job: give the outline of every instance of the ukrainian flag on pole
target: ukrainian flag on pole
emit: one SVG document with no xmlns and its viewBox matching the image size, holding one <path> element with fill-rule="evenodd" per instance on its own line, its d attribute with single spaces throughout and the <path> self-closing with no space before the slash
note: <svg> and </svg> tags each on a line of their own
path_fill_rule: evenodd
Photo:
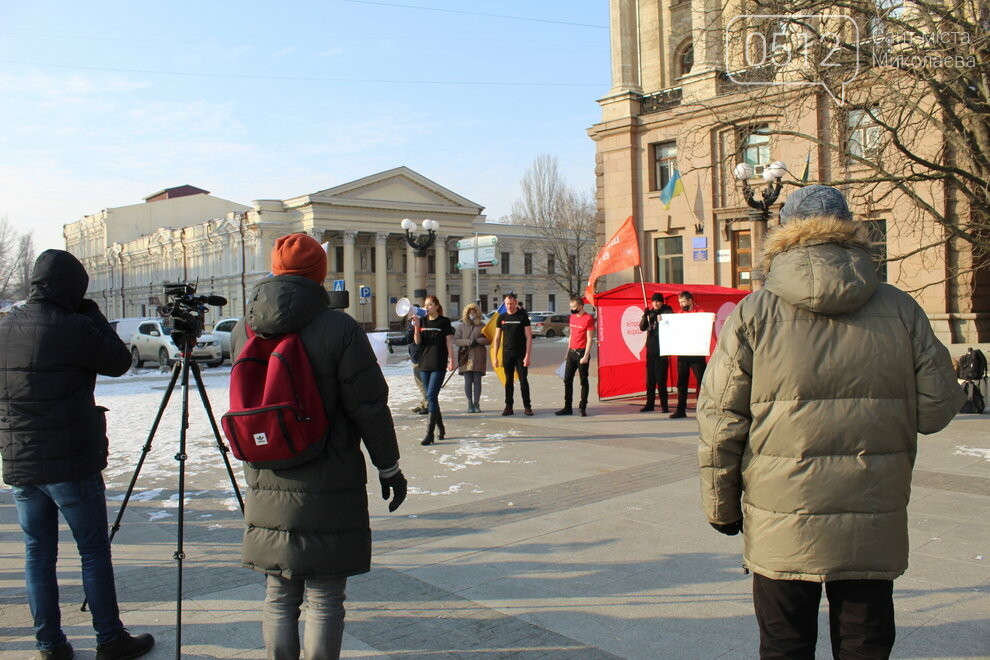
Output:
<svg viewBox="0 0 990 660">
<path fill-rule="evenodd" d="M 679 170 L 675 168 L 671 177 L 667 184 L 662 190 L 659 197 L 660 201 L 664 204 L 665 209 L 669 209 L 673 198 L 683 193 L 684 189 Z"/>
<path fill-rule="evenodd" d="M 494 372 L 495 372 L 504 387 L 505 381 L 505 376 L 504 369 L 500 366 L 494 367 L 496 356 L 494 342 L 495 333 L 497 328 L 497 324 L 499 317 L 507 311 L 504 302 L 502 304 L 482 329 L 482 334 L 492 342 L 489 350 Z M 499 359 L 500 364 L 502 359 Z M 499 353 L 498 357 L 501 358 Z"/>
</svg>

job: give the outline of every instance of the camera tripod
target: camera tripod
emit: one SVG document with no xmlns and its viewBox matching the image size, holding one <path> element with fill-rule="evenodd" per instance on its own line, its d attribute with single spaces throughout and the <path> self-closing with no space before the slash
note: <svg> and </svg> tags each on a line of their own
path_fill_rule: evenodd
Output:
<svg viewBox="0 0 990 660">
<path fill-rule="evenodd" d="M 185 336 L 180 360 L 174 363 L 169 383 L 164 394 L 145 444 L 116 517 L 111 527 L 109 537 L 111 544 L 119 526 L 146 458 L 152 447 L 153 440 L 177 382 L 181 382 L 181 414 L 178 452 L 173 456 L 178 463 L 178 520 L 176 549 L 173 556 L 177 563 L 176 618 L 176 660 L 181 657 L 181 628 L 184 545 L 184 507 L 185 485 L 186 435 L 189 424 L 188 402 L 189 392 L 189 374 L 192 373 L 226 469 L 229 478 L 242 513 L 244 509 L 244 503 L 234 475 L 228 455 L 229 449 L 222 440 L 205 388 L 199 366 L 190 355 L 197 338 Z M 87 602 L 83 601 L 82 610 L 86 609 Z"/>
</svg>

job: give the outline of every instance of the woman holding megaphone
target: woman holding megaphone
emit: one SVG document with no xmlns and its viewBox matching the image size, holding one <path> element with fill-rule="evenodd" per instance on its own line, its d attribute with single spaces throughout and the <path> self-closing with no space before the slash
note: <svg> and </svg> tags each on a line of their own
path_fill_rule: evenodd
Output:
<svg viewBox="0 0 990 660">
<path fill-rule="evenodd" d="M 454 332 L 450 319 L 443 315 L 443 308 L 436 296 L 425 297 L 425 316 L 413 316 L 411 320 L 414 328 L 414 342 L 421 347 L 419 366 L 420 376 L 426 389 L 429 415 L 428 433 L 420 444 L 425 445 L 433 445 L 435 431 L 439 431 L 439 439 L 444 439 L 445 431 L 438 399 L 445 372 L 454 370 L 455 366 L 452 347 L 452 336 Z"/>
</svg>

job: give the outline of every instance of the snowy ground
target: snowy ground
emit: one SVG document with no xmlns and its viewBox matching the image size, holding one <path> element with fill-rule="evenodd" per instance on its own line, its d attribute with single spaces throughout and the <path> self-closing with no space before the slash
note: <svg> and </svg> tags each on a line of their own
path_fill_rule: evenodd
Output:
<svg viewBox="0 0 990 660">
<path fill-rule="evenodd" d="M 95 394 L 98 404 L 106 407 L 111 450 L 104 476 L 108 490 L 108 500 L 121 501 L 141 459 L 155 417 L 167 389 L 170 373 L 151 368 L 135 370 L 120 378 L 98 378 Z M 151 520 L 173 518 L 178 505 L 177 482 L 178 464 L 175 458 L 180 444 L 181 388 L 177 383 L 142 465 L 131 501 L 144 503 L 140 510 Z M 188 458 L 185 467 L 187 505 L 201 498 L 219 499 L 228 510 L 235 511 L 238 505 L 195 383 L 191 382 L 189 390 L 189 426 L 186 436 Z M 456 446 L 446 443 L 443 452 L 431 448 L 425 451 L 433 456 L 435 468 L 426 480 L 432 487 L 410 485 L 410 493 L 438 497 L 460 493 L 481 493 L 480 487 L 463 476 L 469 468 L 486 463 L 510 462 L 498 459 L 503 447 L 502 440 L 518 433 L 505 429 L 491 434 L 478 430 L 458 439 Z M 391 362 L 383 370 L 390 388 L 389 404 L 393 411 L 405 411 L 418 404 L 420 397 L 407 362 L 392 355 Z M 201 371 L 216 422 L 227 408 L 230 366 Z M 396 433 L 403 437 L 422 435 L 425 424 L 424 416 L 396 415 Z M 454 375 L 451 383 L 441 394 L 441 404 L 460 410 L 463 400 L 460 376 Z M 240 462 L 230 455 L 235 478 L 243 492 L 244 486 Z M 481 404 L 491 410 L 495 404 L 486 394 Z"/>
</svg>

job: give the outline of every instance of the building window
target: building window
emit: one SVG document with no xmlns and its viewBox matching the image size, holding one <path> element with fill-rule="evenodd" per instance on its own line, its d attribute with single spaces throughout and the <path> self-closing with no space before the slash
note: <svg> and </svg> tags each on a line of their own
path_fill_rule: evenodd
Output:
<svg viewBox="0 0 990 660">
<path fill-rule="evenodd" d="M 871 252 L 878 276 L 881 282 L 887 282 L 887 220 L 866 220 L 869 233 Z"/>
<path fill-rule="evenodd" d="M 449 318 L 454 319 L 459 318 L 461 313 L 460 296 L 459 294 L 452 294 L 450 297 L 450 303 Z"/>
<path fill-rule="evenodd" d="M 455 252 L 449 254 L 449 258 L 448 259 L 449 263 L 449 267 L 448 272 L 452 274 L 460 272 L 457 266 L 458 262 L 458 254 Z"/>
<path fill-rule="evenodd" d="M 741 137 L 741 161 L 753 166 L 755 175 L 761 175 L 765 166 L 770 163 L 770 138 L 768 126 L 762 125 L 747 129 Z"/>
<path fill-rule="evenodd" d="M 402 250 L 401 254 L 402 256 L 402 273 L 408 272 L 408 253 L 406 250 Z"/>
<path fill-rule="evenodd" d="M 655 269 L 657 282 L 661 283 L 680 284 L 684 282 L 683 275 L 683 238 L 679 236 L 657 238 L 655 242 L 656 250 L 656 262 Z"/>
<path fill-rule="evenodd" d="M 556 311 L 556 295 L 552 293 L 548 295 L 548 307 L 549 311 L 554 312 Z"/>
<path fill-rule="evenodd" d="M 651 181 L 651 191 L 657 191 L 661 190 L 666 186 L 670 179 L 676 166 L 676 160 L 677 154 L 676 141 L 668 141 L 666 142 L 656 143 L 651 145 L 651 158 L 653 175 Z"/>
<path fill-rule="evenodd" d="M 687 40 L 677 49 L 675 57 L 675 65 L 677 69 L 674 77 L 677 78 L 685 75 L 689 73 L 693 67 L 694 62 L 693 41 Z"/>
<path fill-rule="evenodd" d="M 430 253 L 427 258 L 428 262 L 428 274 L 436 274 L 436 258 L 435 253 Z"/>
<path fill-rule="evenodd" d="M 555 274 L 555 258 L 554 254 L 550 253 L 551 254 L 547 254 L 547 274 L 551 275 Z"/>
<path fill-rule="evenodd" d="M 577 268 L 576 255 L 568 255 L 568 270 L 569 274 L 573 275 L 577 273 Z"/>
<path fill-rule="evenodd" d="M 501 252 L 500 267 L 501 265 L 501 274 L 506 275 L 510 274 L 510 252 Z"/>
<path fill-rule="evenodd" d="M 879 124 L 875 121 L 874 116 L 878 111 L 875 107 L 868 109 L 854 109 L 847 112 L 846 119 L 846 133 L 847 137 L 846 148 L 849 156 L 874 161 L 878 159 L 880 153 L 882 129 Z M 851 162 L 857 162 L 851 158 Z"/>
<path fill-rule="evenodd" d="M 525 294 L 525 307 L 527 311 L 533 311 L 533 294 Z"/>
<path fill-rule="evenodd" d="M 533 274 L 533 253 L 524 253 L 524 274 L 529 275 Z"/>
<path fill-rule="evenodd" d="M 344 269 L 344 248 L 341 246 L 335 246 L 335 260 L 336 272 L 343 273 Z"/>
</svg>

